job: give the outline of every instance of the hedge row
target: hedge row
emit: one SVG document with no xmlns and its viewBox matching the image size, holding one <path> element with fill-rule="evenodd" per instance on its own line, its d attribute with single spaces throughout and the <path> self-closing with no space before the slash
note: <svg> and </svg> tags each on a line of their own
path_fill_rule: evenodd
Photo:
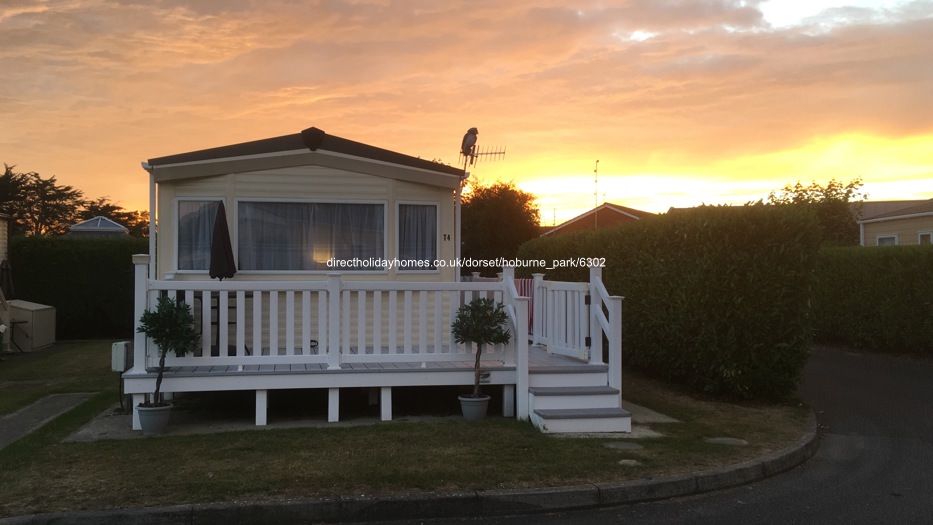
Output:
<svg viewBox="0 0 933 525">
<path fill-rule="evenodd" d="M 631 367 L 707 392 L 742 398 L 779 398 L 794 392 L 808 355 L 810 327 L 808 308 L 818 243 L 814 216 L 788 207 L 755 205 L 740 207 L 702 207 L 669 214 L 607 230 L 568 236 L 539 238 L 522 246 L 518 258 L 551 260 L 584 256 L 607 258 L 603 278 L 610 292 L 624 297 L 624 358 Z M 586 270 L 558 269 L 544 276 L 550 280 L 586 280 Z"/>
<path fill-rule="evenodd" d="M 850 248 L 830 248 L 822 250 L 817 271 L 817 286 L 813 301 L 815 337 L 817 341 L 828 343 L 840 343 L 879 352 L 933 355 L 933 246 L 898 246 L 894 247 Z"/>
<path fill-rule="evenodd" d="M 148 253 L 148 239 L 65 238 L 21 237 L 11 240 L 10 261 L 13 270 L 16 298 L 31 302 L 54 306 L 56 311 L 58 339 L 114 338 L 131 338 L 133 334 L 133 267 L 131 255 L 138 253 Z"/>
</svg>

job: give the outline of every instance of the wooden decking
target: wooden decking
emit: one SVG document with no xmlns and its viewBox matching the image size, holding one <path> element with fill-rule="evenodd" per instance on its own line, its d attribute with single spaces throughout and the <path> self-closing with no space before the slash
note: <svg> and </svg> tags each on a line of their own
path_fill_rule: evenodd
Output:
<svg viewBox="0 0 933 525">
<path fill-rule="evenodd" d="M 539 275 L 524 287 L 514 277 L 514 268 L 505 267 L 501 281 L 481 283 L 457 282 L 362 281 L 340 274 L 328 274 L 326 279 L 204 281 L 197 279 L 154 279 L 146 256 L 136 256 L 134 314 L 137 319 L 162 296 L 182 298 L 191 305 L 200 297 L 200 312 L 195 312 L 195 327 L 201 331 L 200 351 L 194 355 L 167 356 L 162 391 L 168 393 L 210 391 L 253 390 L 256 394 L 256 424 L 264 425 L 268 390 L 328 389 L 330 421 L 339 418 L 339 390 L 346 388 L 379 388 L 384 419 L 390 419 L 392 387 L 473 385 L 473 354 L 469 346 L 455 345 L 450 328 L 459 306 L 479 296 L 491 296 L 504 305 L 509 332 L 529 337 L 513 337 L 509 343 L 483 349 L 483 382 L 503 387 L 504 414 L 530 420 L 535 409 L 548 409 L 555 397 L 564 405 L 578 404 L 581 409 L 592 407 L 592 396 L 574 398 L 574 387 L 608 386 L 616 392 L 614 399 L 607 394 L 605 404 L 617 406 L 621 380 L 621 297 L 610 296 L 601 279 L 600 268 L 590 268 L 590 283 L 563 283 L 546 281 Z M 154 390 L 158 353 L 150 340 L 137 330 L 133 343 L 133 367 L 123 375 L 125 392 L 132 394 L 137 403 Z M 590 340 L 598 350 L 608 346 L 609 365 L 597 363 L 602 356 L 590 353 Z M 203 306 L 215 302 L 216 309 Z"/>
<path fill-rule="evenodd" d="M 166 379 L 172 377 L 201 377 L 235 375 L 280 374 L 316 374 L 422 372 L 428 371 L 439 372 L 472 372 L 475 363 L 472 359 L 460 361 L 423 361 L 387 362 L 345 362 L 340 369 L 330 369 L 323 363 L 298 363 L 284 364 L 191 366 L 167 367 L 164 375 Z M 588 367 L 589 363 L 576 358 L 548 353 L 542 346 L 529 346 L 529 369 L 533 371 L 546 369 L 559 368 Z M 515 371 L 515 366 L 506 364 L 500 360 L 481 360 L 481 368 L 485 371 Z M 155 377 L 155 370 L 147 370 L 146 374 L 138 377 Z"/>
<path fill-rule="evenodd" d="M 229 365 L 177 367 L 166 368 L 165 377 L 199 377 L 231 375 L 284 374 L 334 374 L 357 373 L 380 373 L 441 371 L 456 372 L 467 370 L 472 372 L 475 363 L 471 361 L 448 361 L 444 362 L 391 362 L 361 363 L 344 363 L 340 369 L 330 369 L 321 363 L 265 365 L 245 365 L 241 366 Z M 500 371 L 515 370 L 514 366 L 504 365 L 502 361 L 481 361 L 482 368 L 488 371 L 493 370 Z M 155 376 L 155 371 L 148 371 L 147 376 Z"/>
<path fill-rule="evenodd" d="M 391 420 L 391 391 L 393 387 L 422 386 L 471 385 L 474 379 L 474 360 L 452 361 L 357 362 L 345 363 L 338 369 L 331 369 L 320 363 L 263 364 L 255 365 L 178 366 L 166 368 L 161 389 L 165 392 L 231 391 L 252 390 L 256 392 L 256 424 L 266 424 L 267 390 L 302 389 L 329 389 L 329 421 L 339 421 L 339 392 L 341 388 L 379 388 L 381 393 L 382 419 Z M 480 361 L 482 370 L 488 374 L 483 383 L 500 386 L 504 388 L 503 414 L 513 416 L 515 408 L 514 392 L 517 381 L 516 366 L 494 359 Z M 529 348 L 529 373 L 539 373 L 584 371 L 593 369 L 594 365 L 571 357 L 549 354 L 543 347 L 533 346 Z M 157 371 L 150 369 L 142 373 L 124 375 L 126 392 L 134 394 L 135 403 L 142 401 L 144 393 L 153 391 Z"/>
</svg>

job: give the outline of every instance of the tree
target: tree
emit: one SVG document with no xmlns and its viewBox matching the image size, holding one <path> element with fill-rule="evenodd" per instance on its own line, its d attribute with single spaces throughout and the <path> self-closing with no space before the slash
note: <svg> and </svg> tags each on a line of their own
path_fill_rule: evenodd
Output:
<svg viewBox="0 0 933 525">
<path fill-rule="evenodd" d="M 21 173 L 14 171 L 15 166 L 4 164 L 4 171 L 0 178 L 0 212 L 10 215 L 13 220 L 13 235 L 56 235 L 66 233 L 70 226 L 80 221 L 102 216 L 113 220 L 127 227 L 129 234 L 138 238 L 148 237 L 149 221 L 149 211 L 127 211 L 104 196 L 93 200 L 82 200 L 83 192 L 67 185 L 59 185 L 55 177 L 44 179 L 36 172 Z"/>
<path fill-rule="evenodd" d="M 816 214 L 820 225 L 821 242 L 826 245 L 859 245 L 859 230 L 856 218 L 867 195 L 860 190 L 864 182 L 859 177 L 846 184 L 833 178 L 824 187 L 814 181 L 808 186 L 803 186 L 799 181 L 792 187 L 788 185 L 778 193 L 772 191 L 768 197 L 768 204 L 796 206 L 811 210 Z"/>
<path fill-rule="evenodd" d="M 20 208 L 20 204 L 25 198 L 26 191 L 25 187 L 28 179 L 27 174 L 17 173 L 12 170 L 16 167 L 4 164 L 4 172 L 0 179 L 0 212 L 15 217 Z"/>
<path fill-rule="evenodd" d="M 18 173 L 13 171 L 15 166 L 5 165 L 4 173 L 0 178 L 0 211 L 12 216 L 14 224 L 14 234 L 33 235 L 50 235 L 65 233 L 69 226 L 77 222 L 79 209 L 83 204 L 82 198 L 83 192 L 68 185 L 59 185 L 55 177 L 44 179 L 36 172 Z"/>
<path fill-rule="evenodd" d="M 139 238 L 147 238 L 149 235 L 149 212 L 144 210 L 136 210 L 138 211 L 126 212 L 129 216 L 124 224 L 126 225 L 131 236 Z"/>
<path fill-rule="evenodd" d="M 123 208 L 116 204 L 111 202 L 108 197 L 100 197 L 94 200 L 86 201 L 83 204 L 83 209 L 79 215 L 81 220 L 87 220 L 99 216 L 106 217 L 119 222 L 124 222 L 118 220 L 118 216 L 123 214 Z"/>
<path fill-rule="evenodd" d="M 492 184 L 478 184 L 464 198 L 462 206 L 462 257 L 466 259 L 489 260 L 500 258 L 510 259 L 516 256 L 518 247 L 524 242 L 538 236 L 540 213 L 533 195 L 517 188 L 513 182 L 497 182 Z M 462 272 L 466 274 L 476 270 L 488 272 L 497 272 L 495 268 L 473 268 L 463 267 Z"/>
</svg>

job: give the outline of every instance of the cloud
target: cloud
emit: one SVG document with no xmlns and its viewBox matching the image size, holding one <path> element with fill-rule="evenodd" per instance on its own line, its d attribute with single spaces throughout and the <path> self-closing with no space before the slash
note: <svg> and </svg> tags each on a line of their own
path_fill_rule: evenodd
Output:
<svg viewBox="0 0 933 525">
<path fill-rule="evenodd" d="M 587 165 L 598 155 L 613 155 L 636 173 L 699 173 L 703 167 L 728 165 L 729 160 L 800 148 L 818 138 L 857 133 L 897 138 L 933 132 L 933 2 L 908 2 L 895 9 L 828 9 L 793 25 L 775 27 L 763 16 L 761 1 L 722 0 L 493 2 L 285 1 L 39 1 L 19 0 L 0 7 L 0 64 L 7 78 L 0 86 L 0 119 L 15 124 L 0 130 L 0 145 L 9 163 L 57 172 L 60 179 L 94 194 L 109 185 L 97 181 L 132 169 L 144 158 L 289 133 L 314 125 L 335 134 L 416 155 L 456 163 L 456 146 L 465 128 L 479 126 L 483 143 L 509 145 L 513 177 L 532 177 L 567 170 L 571 164 Z"/>
</svg>

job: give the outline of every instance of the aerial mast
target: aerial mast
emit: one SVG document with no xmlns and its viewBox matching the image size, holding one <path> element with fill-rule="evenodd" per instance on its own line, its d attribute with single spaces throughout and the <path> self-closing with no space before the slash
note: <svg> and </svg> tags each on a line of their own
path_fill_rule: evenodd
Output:
<svg viewBox="0 0 933 525">
<path fill-rule="evenodd" d="M 458 186 L 456 195 L 455 218 L 455 230 L 454 234 L 455 248 L 455 255 L 458 265 L 461 257 L 461 226 L 462 222 L 461 213 L 461 204 L 462 190 L 465 182 L 470 174 L 466 171 L 468 165 L 474 165 L 478 159 L 486 158 L 493 160 L 504 157 L 506 152 L 504 148 L 488 148 L 484 149 L 477 146 L 478 130 L 476 127 L 471 127 L 463 137 L 460 150 L 460 154 L 464 159 L 463 175 Z"/>
<path fill-rule="evenodd" d="M 598 170 L 598 166 L 599 160 L 597 159 L 595 164 L 594 173 L 594 229 L 598 229 Z"/>
</svg>

